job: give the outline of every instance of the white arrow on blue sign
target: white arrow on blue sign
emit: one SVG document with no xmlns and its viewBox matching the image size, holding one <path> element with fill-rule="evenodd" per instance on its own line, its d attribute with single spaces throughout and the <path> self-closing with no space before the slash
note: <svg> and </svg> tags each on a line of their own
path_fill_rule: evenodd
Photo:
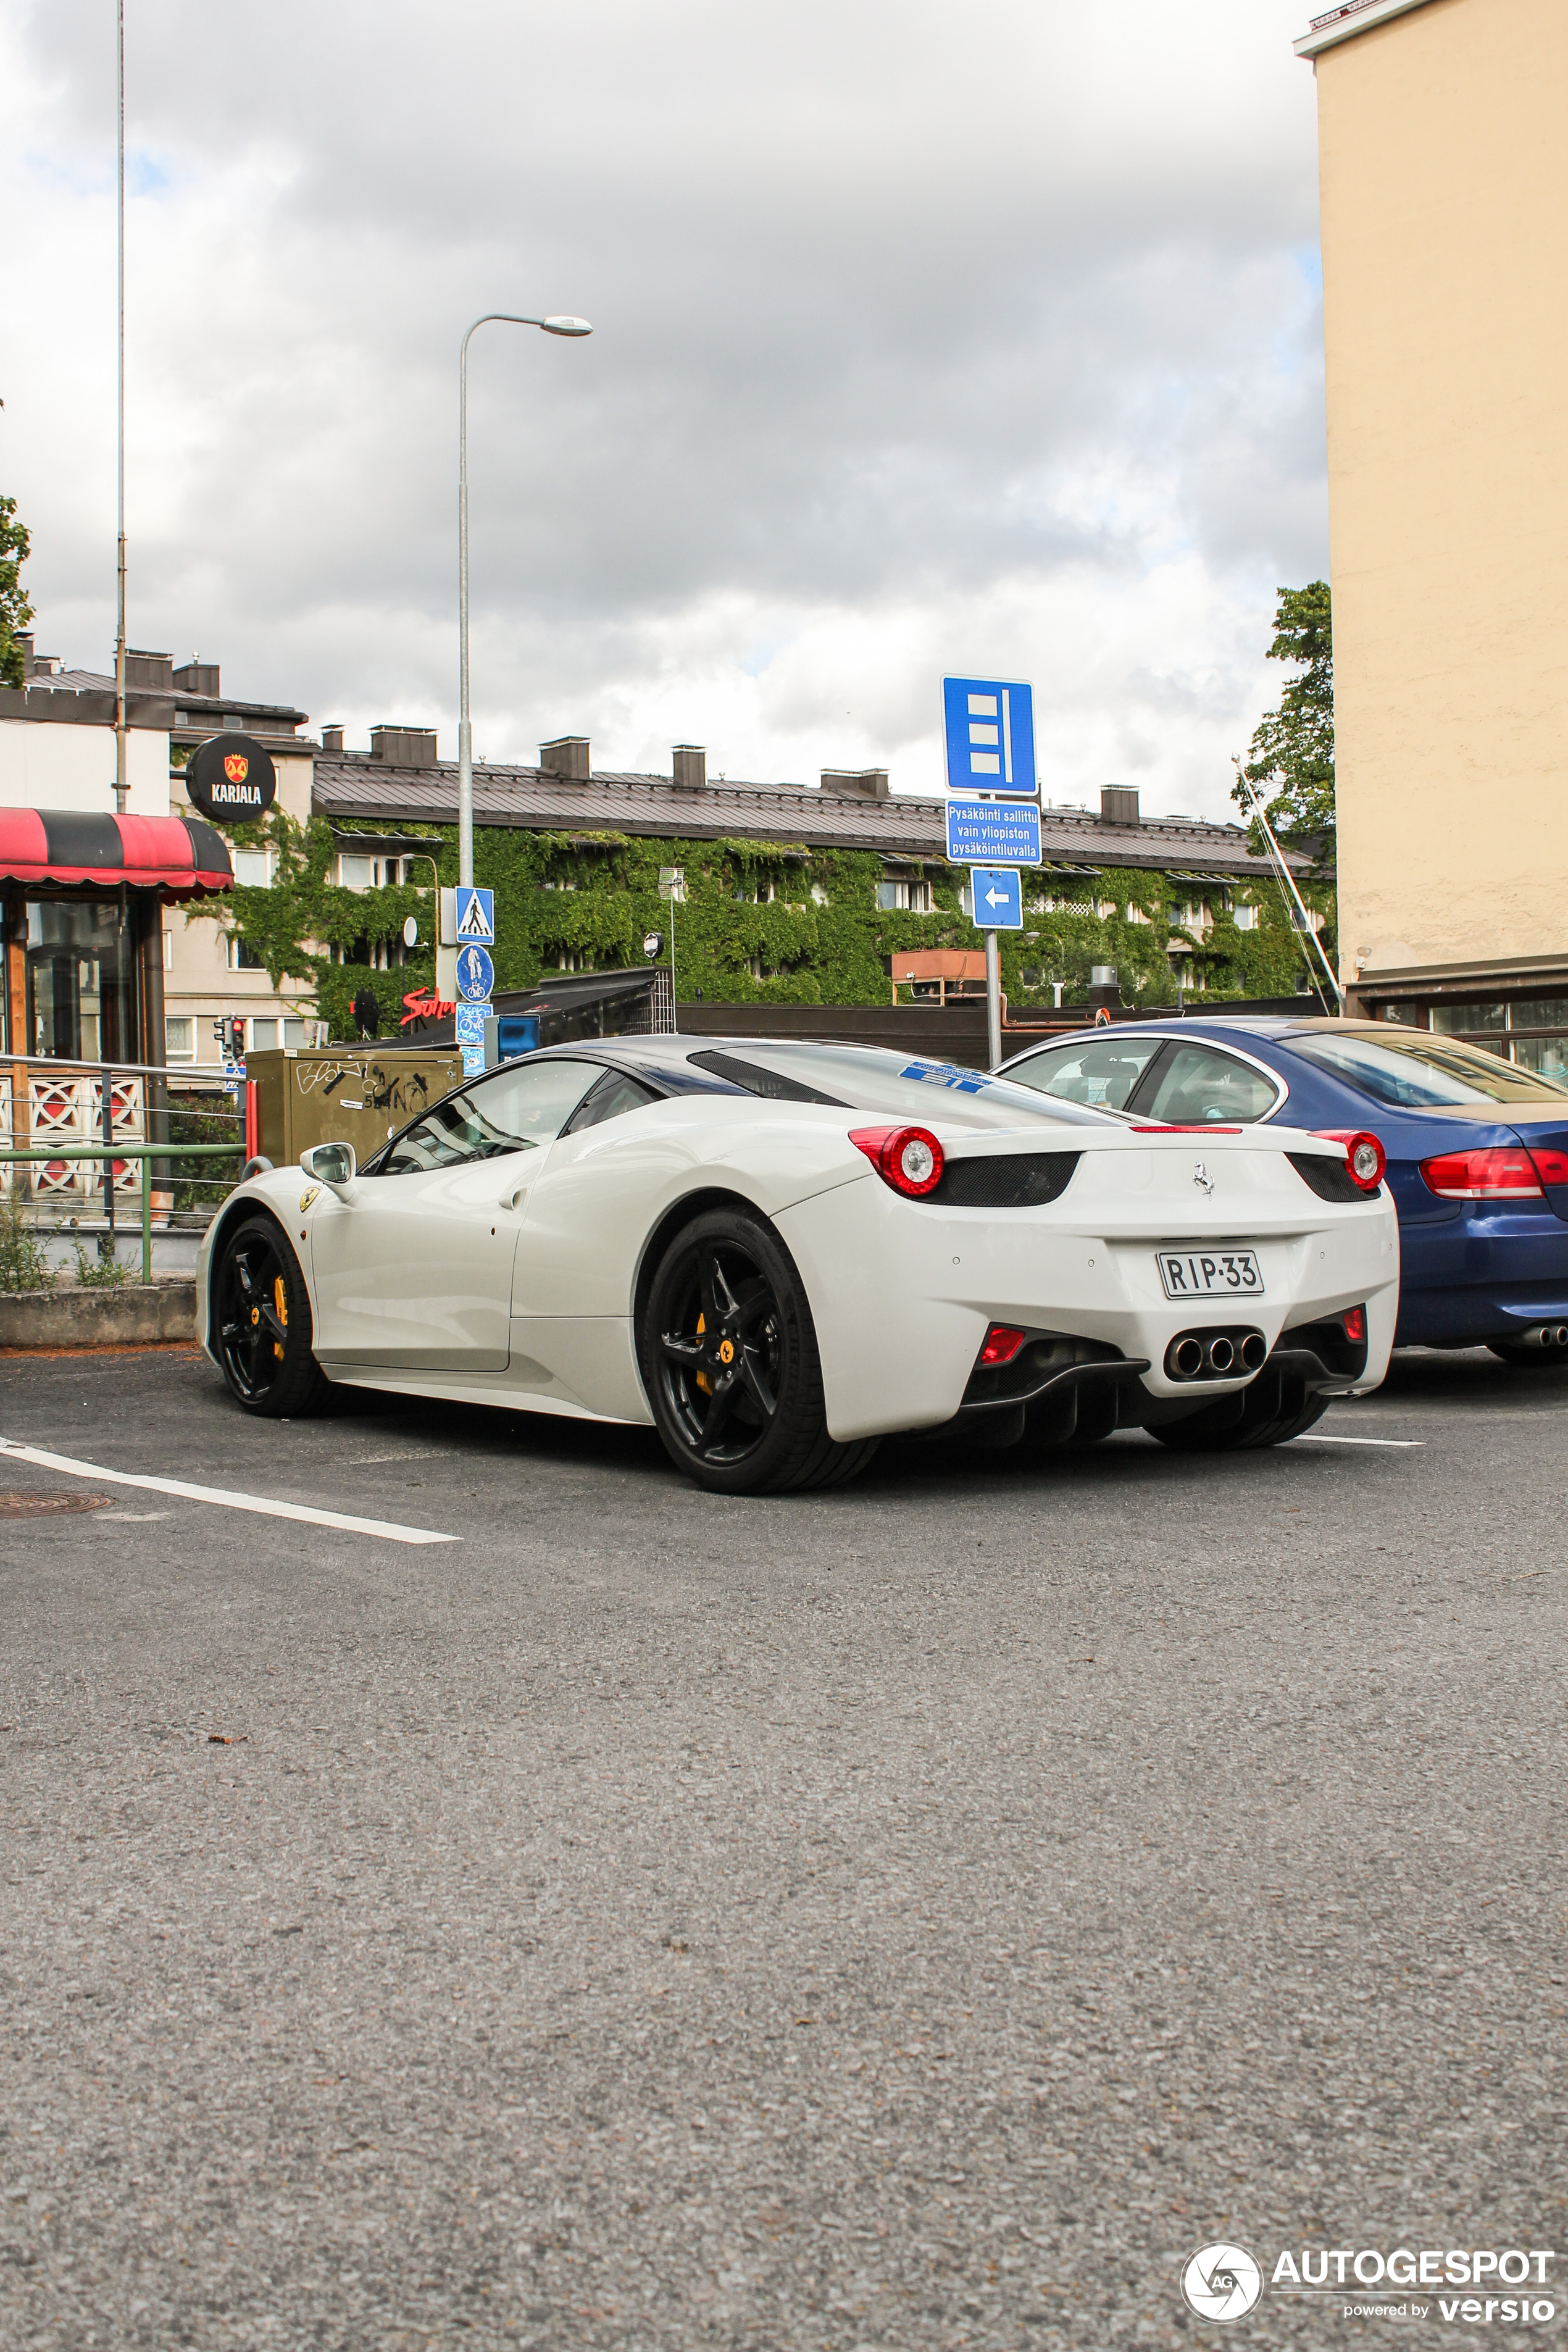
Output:
<svg viewBox="0 0 1568 2352">
<path fill-rule="evenodd" d="M 943 678 L 944 732 L 948 789 L 952 792 L 984 792 L 1035 797 L 1037 792 L 1031 687 L 1021 681 L 951 677 Z"/>
<path fill-rule="evenodd" d="M 459 998 L 468 1003 L 479 1003 L 489 999 L 492 993 L 495 974 L 492 957 L 483 946 L 467 944 L 458 949 L 457 960 L 457 986 Z"/>
<path fill-rule="evenodd" d="M 995 864 L 1005 866 L 1037 866 L 1042 863 L 1040 814 L 1037 803 L 984 802 L 951 797 L 946 803 L 947 858 L 954 865 Z"/>
<path fill-rule="evenodd" d="M 973 921 L 981 929 L 1021 929 L 1023 925 L 1022 884 L 1020 872 L 1011 869 L 974 868 L 972 872 Z"/>
</svg>

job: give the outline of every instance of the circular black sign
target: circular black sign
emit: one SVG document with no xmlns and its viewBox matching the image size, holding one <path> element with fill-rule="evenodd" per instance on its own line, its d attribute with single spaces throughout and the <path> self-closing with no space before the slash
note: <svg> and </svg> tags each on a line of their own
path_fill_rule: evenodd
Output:
<svg viewBox="0 0 1568 2352">
<path fill-rule="evenodd" d="M 271 806 L 276 793 L 276 775 L 271 755 L 252 739 L 238 733 L 221 733 L 201 743 L 183 772 L 186 792 L 193 805 L 205 817 L 234 822 L 259 817 Z"/>
</svg>

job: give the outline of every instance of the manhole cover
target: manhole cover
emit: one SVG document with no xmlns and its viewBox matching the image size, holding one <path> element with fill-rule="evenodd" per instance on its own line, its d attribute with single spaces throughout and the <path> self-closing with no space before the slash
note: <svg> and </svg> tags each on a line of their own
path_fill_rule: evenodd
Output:
<svg viewBox="0 0 1568 2352">
<path fill-rule="evenodd" d="M 0 1519 L 47 1516 L 62 1513 L 94 1510 L 107 1507 L 113 1498 L 107 1495 L 97 1495 L 76 1490 L 55 1492 L 0 1492 Z"/>
</svg>

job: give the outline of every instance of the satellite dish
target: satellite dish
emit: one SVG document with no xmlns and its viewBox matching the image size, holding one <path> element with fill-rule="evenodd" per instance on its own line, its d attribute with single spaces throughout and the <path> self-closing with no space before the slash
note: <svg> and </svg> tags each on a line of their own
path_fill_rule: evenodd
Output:
<svg viewBox="0 0 1568 2352">
<path fill-rule="evenodd" d="M 412 914 L 406 919 L 403 930 L 403 939 L 405 948 L 412 949 L 418 943 L 418 927 L 416 918 Z"/>
</svg>

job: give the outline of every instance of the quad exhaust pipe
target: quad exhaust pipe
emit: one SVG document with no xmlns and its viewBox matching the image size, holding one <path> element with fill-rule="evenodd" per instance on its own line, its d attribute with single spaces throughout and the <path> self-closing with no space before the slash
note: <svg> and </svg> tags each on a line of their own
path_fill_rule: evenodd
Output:
<svg viewBox="0 0 1568 2352">
<path fill-rule="evenodd" d="M 1268 1345 L 1261 1332 L 1249 1327 L 1230 1327 L 1181 1333 L 1168 1344 L 1163 1365 L 1169 1378 L 1184 1382 L 1251 1375 L 1261 1369 L 1268 1354 Z"/>
<path fill-rule="evenodd" d="M 1526 1336 L 1528 1340 L 1544 1349 L 1555 1348 L 1568 1349 L 1568 1323 L 1555 1326 L 1544 1325 L 1530 1330 Z"/>
</svg>

